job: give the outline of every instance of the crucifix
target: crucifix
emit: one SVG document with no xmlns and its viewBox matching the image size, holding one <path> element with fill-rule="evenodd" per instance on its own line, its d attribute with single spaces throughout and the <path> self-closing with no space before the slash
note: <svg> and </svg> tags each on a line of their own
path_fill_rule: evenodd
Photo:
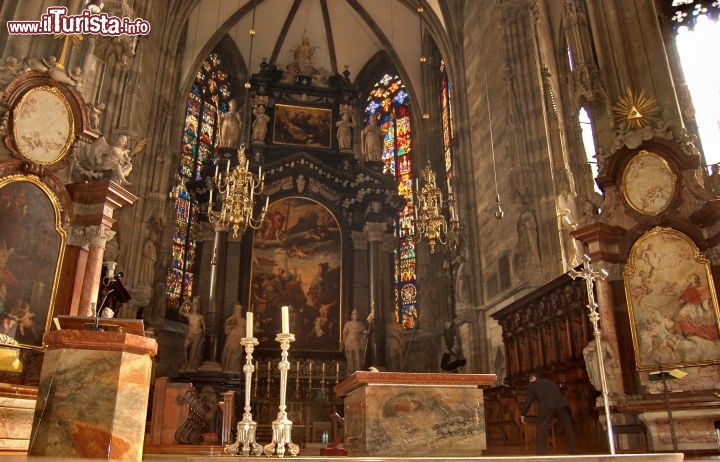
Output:
<svg viewBox="0 0 720 462">
<path fill-rule="evenodd" d="M 590 265 L 590 257 L 587 255 L 583 255 L 583 269 L 579 270 L 571 269 L 567 274 L 574 279 L 581 278 L 585 280 L 587 293 L 588 305 L 588 316 L 593 326 L 593 331 L 601 384 L 610 454 L 614 456 L 615 450 L 614 439 L 609 409 L 607 381 L 604 364 L 603 352 L 599 322 L 600 316 L 594 293 L 594 284 L 596 280 L 604 280 L 608 275 L 606 271 L 593 269 Z"/>
<path fill-rule="evenodd" d="M 84 40 L 84 36 L 79 34 L 73 34 L 69 35 L 63 34 L 59 34 L 54 36 L 55 39 L 62 39 L 63 43 L 61 49 L 60 55 L 57 61 L 57 66 L 65 70 L 65 63 L 67 55 L 69 42 L 70 44 L 71 42 L 74 49 L 79 50 L 81 40 Z"/>
</svg>

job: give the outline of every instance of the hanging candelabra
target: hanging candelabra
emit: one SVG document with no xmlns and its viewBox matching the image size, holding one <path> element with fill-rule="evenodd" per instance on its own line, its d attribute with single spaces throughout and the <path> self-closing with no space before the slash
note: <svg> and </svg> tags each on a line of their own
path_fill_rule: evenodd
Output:
<svg viewBox="0 0 720 462">
<path fill-rule="evenodd" d="M 418 179 L 415 180 L 415 187 L 414 194 L 416 204 L 414 208 L 414 231 L 408 225 L 404 230 L 405 235 L 410 236 L 416 244 L 423 239 L 427 240 L 431 253 L 434 253 L 435 247 L 438 243 L 445 245 L 449 239 L 456 239 L 456 234 L 459 229 L 459 222 L 455 209 L 455 201 L 452 189 L 448 193 L 447 200 L 444 200 L 442 190 L 437 186 L 435 173 L 428 161 L 422 172 L 424 183 L 420 188 Z M 447 207 L 449 218 L 447 220 L 444 211 Z"/>
<path fill-rule="evenodd" d="M 215 188 L 218 193 L 220 205 L 219 210 L 215 210 L 215 205 L 213 199 L 213 188 L 210 192 L 208 212 L 208 218 L 216 229 L 232 230 L 234 240 L 249 227 L 253 229 L 258 229 L 264 220 L 267 209 L 269 196 L 256 219 L 254 213 L 256 197 L 262 193 L 264 186 L 264 176 L 261 165 L 258 169 L 257 174 L 249 171 L 249 162 L 245 155 L 245 146 L 241 145 L 237 153 L 238 164 L 231 170 L 231 161 L 228 159 L 225 173 L 218 171 L 220 166 L 216 165 L 214 180 Z"/>
<path fill-rule="evenodd" d="M 422 171 L 424 183 L 421 189 L 418 179 L 415 179 L 413 195 L 413 203 L 414 219 L 412 224 L 406 221 L 403 228 L 403 234 L 417 243 L 423 239 L 427 240 L 431 254 L 434 253 L 435 247 L 438 243 L 445 245 L 450 240 L 457 240 L 457 233 L 459 229 L 459 223 L 456 212 L 454 195 L 451 185 L 448 186 L 447 201 L 443 200 L 442 190 L 437 186 L 436 176 L 429 161 Z M 420 46 L 422 50 L 424 28 L 423 19 L 424 8 L 420 6 L 417 10 L 419 17 Z M 423 129 L 425 133 L 425 146 L 426 154 L 429 153 L 427 123 L 430 117 L 428 113 L 422 113 Z M 421 69 L 422 85 L 423 92 L 426 88 L 425 81 L 425 71 Z M 422 52 L 419 60 L 422 67 L 427 63 L 427 59 Z"/>
</svg>

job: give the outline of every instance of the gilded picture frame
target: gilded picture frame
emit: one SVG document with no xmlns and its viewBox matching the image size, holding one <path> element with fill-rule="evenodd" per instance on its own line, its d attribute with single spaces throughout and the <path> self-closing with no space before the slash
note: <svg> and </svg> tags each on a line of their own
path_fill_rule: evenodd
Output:
<svg viewBox="0 0 720 462">
<path fill-rule="evenodd" d="M 633 245 L 623 274 L 637 370 L 642 371 L 696 365 L 720 364 L 720 312 L 709 260 L 688 236 L 672 228 L 657 227 L 642 235 Z"/>
<path fill-rule="evenodd" d="M 72 109 L 65 95 L 58 88 L 47 85 L 40 85 L 29 90 L 23 95 L 13 109 L 12 131 L 15 148 L 19 154 L 30 162 L 41 165 L 53 165 L 63 160 L 68 153 L 75 139 L 75 127 Z"/>
<path fill-rule="evenodd" d="M 304 146 L 318 148 L 331 148 L 332 138 L 332 113 L 331 109 L 281 104 L 276 104 L 274 108 L 273 127 L 273 143 Z"/>
<path fill-rule="evenodd" d="M 641 150 L 629 161 L 624 170 L 621 186 L 622 193 L 631 208 L 643 214 L 653 216 L 658 215 L 667 209 L 674 198 L 677 180 L 677 176 L 665 159 L 657 153 L 645 150 Z"/>
<path fill-rule="evenodd" d="M 59 199 L 51 189 L 35 175 L 14 174 L 0 179 L 0 305 L 0 333 L 12 339 L 22 347 L 40 349 L 44 332 L 50 327 L 57 286 L 64 253 L 66 236 L 62 226 L 62 207 Z"/>
<path fill-rule="evenodd" d="M 294 350 L 333 352 L 339 351 L 342 331 L 342 274 L 343 248 L 339 222 L 333 213 L 321 203 L 302 197 L 289 197 L 274 202 L 269 205 L 265 221 L 254 234 L 251 275 L 250 306 L 254 313 L 254 332 L 260 343 L 258 348 L 276 348 L 275 337 L 281 328 L 280 320 L 281 306 L 286 305 L 290 307 L 290 331 L 295 334 Z"/>
</svg>

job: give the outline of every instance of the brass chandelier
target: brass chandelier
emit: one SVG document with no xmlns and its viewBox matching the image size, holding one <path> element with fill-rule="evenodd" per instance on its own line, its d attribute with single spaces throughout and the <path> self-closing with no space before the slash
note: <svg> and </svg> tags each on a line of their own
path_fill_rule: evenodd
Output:
<svg viewBox="0 0 720 462">
<path fill-rule="evenodd" d="M 254 229 L 258 229 L 264 221 L 268 206 L 269 196 L 266 200 L 257 218 L 254 214 L 256 199 L 264 190 L 264 176 L 261 165 L 258 169 L 257 174 L 249 171 L 249 162 L 245 155 L 245 146 L 241 145 L 237 152 L 238 163 L 232 170 L 229 159 L 224 174 L 216 167 L 214 182 L 220 201 L 219 210 L 215 210 L 215 205 L 213 201 L 213 189 L 210 193 L 208 211 L 208 217 L 216 230 L 227 230 L 232 229 L 234 239 L 237 239 L 238 235 L 245 232 L 248 226 Z"/>
<path fill-rule="evenodd" d="M 416 202 L 414 209 L 414 220 L 415 228 L 412 234 L 409 226 L 404 229 L 404 234 L 411 237 L 414 242 L 418 243 L 423 239 L 427 240 L 432 255 L 438 242 L 444 246 L 451 239 L 456 239 L 456 235 L 459 229 L 459 222 L 455 209 L 455 201 L 452 189 L 449 190 L 447 200 L 444 200 L 442 190 L 437 186 L 435 173 L 428 161 L 422 172 L 424 183 L 421 189 L 416 178 L 414 195 Z M 449 220 L 446 220 L 443 210 L 448 208 Z"/>
</svg>

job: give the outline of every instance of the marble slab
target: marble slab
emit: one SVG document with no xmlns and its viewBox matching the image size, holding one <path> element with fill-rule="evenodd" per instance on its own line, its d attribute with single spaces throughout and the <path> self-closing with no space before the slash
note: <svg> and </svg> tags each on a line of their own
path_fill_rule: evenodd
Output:
<svg viewBox="0 0 720 462">
<path fill-rule="evenodd" d="M 155 340 L 130 334 L 103 332 L 61 330 L 47 333 L 44 340 L 47 347 L 41 372 L 29 449 L 29 456 L 93 458 L 124 460 L 141 460 L 146 423 L 148 400 L 152 366 L 151 357 L 158 350 Z"/>
<path fill-rule="evenodd" d="M 494 384 L 496 377 L 492 374 L 420 374 L 357 372 L 334 388 L 337 394 L 344 397 L 345 437 L 345 448 L 351 456 L 416 456 L 432 454 L 439 456 L 479 456 L 486 448 L 484 403 L 482 386 Z"/>
</svg>

